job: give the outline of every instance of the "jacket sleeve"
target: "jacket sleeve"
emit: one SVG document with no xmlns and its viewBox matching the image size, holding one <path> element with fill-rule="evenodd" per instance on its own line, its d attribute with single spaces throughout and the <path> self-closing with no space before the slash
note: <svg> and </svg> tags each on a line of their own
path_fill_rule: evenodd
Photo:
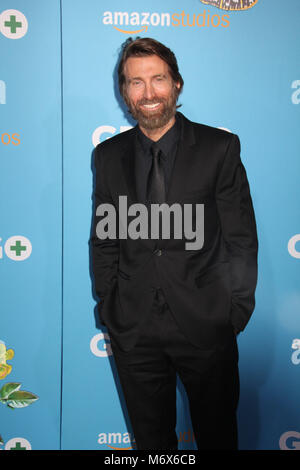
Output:
<svg viewBox="0 0 300 470">
<path fill-rule="evenodd" d="M 117 270 L 119 255 L 119 240 L 110 238 L 100 239 L 97 233 L 97 225 L 104 216 L 97 215 L 97 208 L 102 204 L 110 204 L 114 207 L 114 204 L 107 185 L 107 178 L 103 156 L 101 149 L 101 144 L 99 144 L 94 151 L 95 176 L 94 197 L 94 208 L 91 239 L 92 267 L 93 271 L 95 291 L 98 298 L 99 296 L 98 309 L 100 320 L 103 324 L 101 313 L 105 301 L 105 297 L 114 279 L 117 275 Z"/>
<path fill-rule="evenodd" d="M 232 134 L 217 178 L 216 193 L 216 198 L 222 234 L 229 254 L 232 292 L 232 298 L 231 321 L 236 333 L 244 329 L 255 307 L 255 292 L 257 280 L 257 260 L 258 244 L 255 217 L 246 172 L 240 158 L 240 142 L 237 135 Z"/>
</svg>

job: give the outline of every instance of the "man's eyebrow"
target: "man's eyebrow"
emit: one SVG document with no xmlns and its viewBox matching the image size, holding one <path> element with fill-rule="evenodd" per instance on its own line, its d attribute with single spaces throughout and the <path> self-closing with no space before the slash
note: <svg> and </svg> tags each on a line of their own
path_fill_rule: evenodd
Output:
<svg viewBox="0 0 300 470">
<path fill-rule="evenodd" d="M 143 82 L 143 78 L 138 76 L 133 76 L 135 77 L 128 77 L 128 82 L 135 80 L 142 80 Z M 166 78 L 166 74 L 162 73 L 158 74 L 156 74 L 151 77 L 152 78 L 157 78 L 159 77 Z"/>
<path fill-rule="evenodd" d="M 137 76 L 135 77 L 129 77 L 128 80 L 129 82 L 135 80 L 142 80 L 142 78 Z"/>
</svg>

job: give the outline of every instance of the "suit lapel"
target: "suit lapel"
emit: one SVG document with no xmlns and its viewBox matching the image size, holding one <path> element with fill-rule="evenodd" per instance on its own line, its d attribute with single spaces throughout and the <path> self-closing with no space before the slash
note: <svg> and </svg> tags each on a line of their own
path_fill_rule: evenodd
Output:
<svg viewBox="0 0 300 470">
<path fill-rule="evenodd" d="M 195 156 L 195 143 L 196 141 L 192 124 L 180 113 L 178 113 L 181 120 L 181 134 L 178 147 L 167 195 L 167 202 L 175 202 L 181 198 L 185 190 L 185 183 L 188 182 L 188 172 L 191 167 L 190 162 Z"/>
<path fill-rule="evenodd" d="M 130 134 L 127 145 L 123 147 L 121 159 L 123 172 L 125 179 L 127 188 L 127 192 L 132 202 L 137 202 L 136 180 L 135 175 L 135 146 L 136 126 Z"/>
<path fill-rule="evenodd" d="M 127 144 L 123 148 L 121 157 L 122 167 L 122 173 L 124 176 L 126 191 L 129 198 L 127 202 L 128 204 L 128 208 L 131 204 L 140 203 L 144 203 L 138 199 L 137 193 L 136 174 L 135 170 L 136 150 L 136 133 L 137 125 L 132 131 L 128 137 L 129 137 Z M 140 239 L 141 243 L 145 244 L 150 251 L 154 251 L 156 247 L 156 240 L 148 239 Z"/>
</svg>

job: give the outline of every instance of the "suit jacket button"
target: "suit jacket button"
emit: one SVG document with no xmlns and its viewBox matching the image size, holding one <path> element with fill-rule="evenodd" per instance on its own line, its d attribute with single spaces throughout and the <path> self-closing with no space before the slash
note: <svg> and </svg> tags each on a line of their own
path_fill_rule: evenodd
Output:
<svg viewBox="0 0 300 470">
<path fill-rule="evenodd" d="M 155 253 L 157 256 L 161 256 L 162 254 L 162 250 L 159 249 L 155 251 Z"/>
</svg>

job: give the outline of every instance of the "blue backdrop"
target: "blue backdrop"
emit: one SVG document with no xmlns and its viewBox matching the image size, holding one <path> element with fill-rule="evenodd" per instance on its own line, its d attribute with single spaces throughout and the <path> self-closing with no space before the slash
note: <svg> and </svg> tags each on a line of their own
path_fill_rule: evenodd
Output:
<svg viewBox="0 0 300 470">
<path fill-rule="evenodd" d="M 245 331 L 239 335 L 241 394 L 239 410 L 240 449 L 300 449 L 299 371 L 300 367 L 300 298 L 299 275 L 300 252 L 299 175 L 300 74 L 299 67 L 300 39 L 300 2 L 291 0 L 286 5 L 280 0 L 188 0 L 184 5 L 178 0 L 152 0 L 151 5 L 145 0 L 53 0 L 47 3 L 36 0 L 0 0 L 0 175 L 0 261 L 1 285 L 0 366 L 0 431 L 3 441 L 0 448 L 65 449 L 128 449 L 134 446 L 118 384 L 107 334 L 96 327 L 90 270 L 89 242 L 92 213 L 92 150 L 96 144 L 134 125 L 124 111 L 115 82 L 115 69 L 121 43 L 130 36 L 154 37 L 175 51 L 185 84 L 180 100 L 182 112 L 191 120 L 226 129 L 240 135 L 242 158 L 248 174 L 256 216 L 259 236 L 259 278 L 255 312 Z M 181 449 L 195 449 L 185 391 L 178 381 L 178 433 Z M 14 396 L 5 394 L 7 382 L 21 384 L 19 388 L 32 394 L 14 402 L 22 408 L 13 411 L 7 405 Z M 216 428 L 216 441 L 223 438 Z M 233 5 L 239 9 L 228 10 Z"/>
</svg>

